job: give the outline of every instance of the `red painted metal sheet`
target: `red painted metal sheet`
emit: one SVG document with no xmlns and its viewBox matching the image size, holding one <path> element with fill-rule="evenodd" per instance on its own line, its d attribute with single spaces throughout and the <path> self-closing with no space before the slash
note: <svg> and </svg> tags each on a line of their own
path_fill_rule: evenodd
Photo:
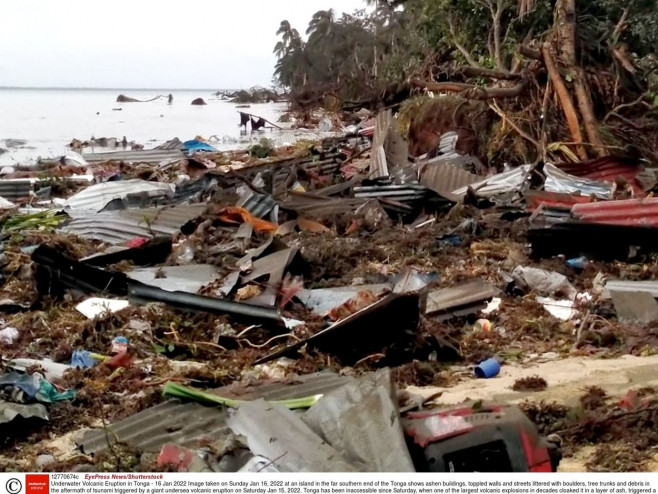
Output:
<svg viewBox="0 0 658 494">
<path fill-rule="evenodd" d="M 644 195 L 644 190 L 642 186 L 636 179 L 639 173 L 643 171 L 644 167 L 634 159 L 611 156 L 604 157 L 580 163 L 564 163 L 556 164 L 556 166 L 567 173 L 580 177 L 599 181 L 614 182 L 621 178 L 627 181 L 633 186 L 634 192 L 638 195 Z"/>
<path fill-rule="evenodd" d="M 577 219 L 584 222 L 615 225 L 634 226 L 653 226 L 658 227 L 658 198 L 653 197 L 649 198 L 611 201 L 574 205 L 572 209 L 572 215 Z"/>
<path fill-rule="evenodd" d="M 591 197 L 587 196 L 539 191 L 532 190 L 525 193 L 525 198 L 528 211 L 534 211 L 542 204 L 548 207 L 555 208 L 563 208 L 568 211 L 572 209 L 572 205 L 591 202 Z"/>
</svg>

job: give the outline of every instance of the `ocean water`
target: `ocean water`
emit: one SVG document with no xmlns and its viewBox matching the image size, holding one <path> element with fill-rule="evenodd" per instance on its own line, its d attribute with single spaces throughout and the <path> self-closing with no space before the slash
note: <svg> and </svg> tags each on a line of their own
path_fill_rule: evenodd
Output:
<svg viewBox="0 0 658 494">
<path fill-rule="evenodd" d="M 283 103 L 253 104 L 247 109 L 237 109 L 235 104 L 224 101 L 213 95 L 211 90 L 140 90 L 120 89 L 104 90 L 42 89 L 0 89 L 0 147 L 8 151 L 0 155 L 0 166 L 30 165 L 39 157 L 50 158 L 62 156 L 73 138 L 85 141 L 93 137 L 115 137 L 120 140 L 125 136 L 128 141 L 136 141 L 148 149 L 175 137 L 184 141 L 200 136 L 207 138 L 217 136 L 221 141 L 212 144 L 221 149 L 228 149 L 245 146 L 251 141 L 268 136 L 268 131 L 255 133 L 253 137 L 240 135 L 238 110 L 258 115 L 275 123 L 286 108 Z M 167 96 L 170 92 L 174 96 L 173 104 L 169 105 L 166 98 L 144 103 L 117 103 L 116 98 L 120 93 L 143 101 L 161 94 Z M 191 101 L 199 96 L 206 101 L 207 106 L 192 106 Z M 26 140 L 24 145 L 8 146 L 7 139 Z M 109 149 L 95 148 L 100 152 Z"/>
</svg>

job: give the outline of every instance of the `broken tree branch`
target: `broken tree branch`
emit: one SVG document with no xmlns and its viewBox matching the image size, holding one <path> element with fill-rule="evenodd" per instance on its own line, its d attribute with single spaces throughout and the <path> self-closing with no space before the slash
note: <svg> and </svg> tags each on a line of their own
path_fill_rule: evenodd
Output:
<svg viewBox="0 0 658 494">
<path fill-rule="evenodd" d="M 469 52 L 458 42 L 455 32 L 455 28 L 451 17 L 449 14 L 448 19 L 449 28 L 451 35 L 452 41 L 457 49 L 464 57 L 471 67 L 479 68 L 480 66 L 471 56 Z"/>
<path fill-rule="evenodd" d="M 551 89 L 551 82 L 550 78 L 546 81 L 546 85 L 542 104 L 541 123 L 540 136 L 542 148 L 542 159 L 546 162 L 547 140 L 546 126 L 548 118 L 547 117 L 549 100 Z"/>
<path fill-rule="evenodd" d="M 494 70 L 477 67 L 463 67 L 457 71 L 460 72 L 467 77 L 484 77 L 501 80 L 519 80 L 523 78 L 523 74 L 519 73 L 507 72 L 509 71 Z"/>
<path fill-rule="evenodd" d="M 527 58 L 538 60 L 542 61 L 542 55 L 541 51 L 531 48 L 526 45 L 521 44 L 517 46 L 517 52 Z"/>
<path fill-rule="evenodd" d="M 604 123 L 607 122 L 610 117 L 617 114 L 619 110 L 631 107 L 636 105 L 642 102 L 649 93 L 643 93 L 642 95 L 632 102 L 621 104 L 615 107 L 607 113 L 603 120 Z"/>
<path fill-rule="evenodd" d="M 495 59 L 498 70 L 507 70 L 502 58 L 502 53 L 501 25 L 501 21 L 503 13 L 503 8 L 501 0 L 496 1 L 496 9 L 491 9 L 493 21 Z"/>
<path fill-rule="evenodd" d="M 550 43 L 545 43 L 542 48 L 545 64 L 550 78 L 552 82 L 562 106 L 563 110 L 572 138 L 576 143 L 576 151 L 579 158 L 583 161 L 587 160 L 587 154 L 585 149 L 582 144 L 583 141 L 577 114 L 569 93 L 550 52 Z"/>
<path fill-rule="evenodd" d="M 611 36 L 613 44 L 616 44 L 619 38 L 627 26 L 627 22 L 631 7 L 633 2 L 631 1 L 627 7 L 626 7 L 621 16 L 615 27 Z"/>
<path fill-rule="evenodd" d="M 503 124 L 508 123 L 519 135 L 533 144 L 536 148 L 539 156 L 542 156 L 543 152 L 541 144 L 535 139 L 515 124 L 504 112 L 495 102 L 489 104 L 489 107 L 503 119 Z"/>
<path fill-rule="evenodd" d="M 494 87 L 481 87 L 469 84 L 448 82 L 436 83 L 421 80 L 413 77 L 410 82 L 413 86 L 426 89 L 433 92 L 454 92 L 467 99 L 481 100 L 496 99 L 512 98 L 520 96 L 525 90 L 528 84 L 526 80 L 523 80 L 514 86 L 508 88 Z"/>
</svg>

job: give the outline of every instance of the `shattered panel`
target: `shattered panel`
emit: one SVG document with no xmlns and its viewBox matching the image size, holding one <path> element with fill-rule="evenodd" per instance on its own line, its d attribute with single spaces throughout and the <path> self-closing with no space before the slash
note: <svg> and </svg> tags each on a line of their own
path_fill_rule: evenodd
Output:
<svg viewBox="0 0 658 494">
<path fill-rule="evenodd" d="M 480 180 L 480 177 L 451 164 L 445 163 L 430 163 L 425 167 L 421 177 L 420 183 L 440 195 L 454 202 L 459 201 L 460 196 L 451 192 L 474 183 Z"/>
<path fill-rule="evenodd" d="M 170 266 L 136 269 L 127 273 L 128 277 L 148 285 L 155 286 L 170 291 L 182 291 L 191 293 L 195 293 L 204 286 L 218 278 L 219 274 L 216 267 L 212 265 L 198 264 L 181 266 Z"/>
<path fill-rule="evenodd" d="M 427 299 L 427 303 L 426 314 L 433 315 L 450 314 L 457 310 L 466 309 L 470 306 L 476 306 L 475 310 L 479 310 L 479 305 L 492 298 L 498 293 L 497 289 L 487 284 L 480 280 L 475 280 L 452 287 L 433 291 L 428 294 Z"/>
</svg>

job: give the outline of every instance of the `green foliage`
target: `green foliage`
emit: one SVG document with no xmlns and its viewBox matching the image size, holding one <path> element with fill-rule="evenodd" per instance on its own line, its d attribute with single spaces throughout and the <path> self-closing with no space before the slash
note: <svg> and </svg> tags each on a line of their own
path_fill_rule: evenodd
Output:
<svg viewBox="0 0 658 494">
<path fill-rule="evenodd" d="M 275 150 L 270 140 L 266 138 L 262 138 L 258 144 L 253 145 L 249 148 L 249 152 L 251 156 L 261 159 L 269 157 L 274 154 Z"/>
<path fill-rule="evenodd" d="M 2 228 L 3 233 L 17 232 L 23 230 L 31 229 L 46 230 L 56 229 L 64 218 L 64 216 L 58 215 L 56 211 L 47 210 L 42 212 L 23 215 L 14 215 L 7 219 Z"/>
<path fill-rule="evenodd" d="M 337 18 L 332 10 L 322 10 L 315 13 L 306 29 L 307 41 L 287 21 L 283 21 L 277 33 L 281 38 L 274 50 L 278 58 L 274 77 L 284 87 L 297 93 L 309 90 L 333 91 L 344 100 L 358 100 L 371 98 L 415 75 L 430 73 L 438 66 L 455 62 L 462 65 L 474 64 L 484 68 L 508 70 L 513 66 L 516 46 L 529 39 L 544 40 L 553 26 L 556 0 L 534 0 L 529 11 L 522 16 L 518 13 L 522 0 L 366 0 L 370 8 Z M 604 65 L 612 63 L 611 47 L 624 42 L 635 57 L 645 57 L 658 51 L 658 8 L 655 0 L 590 0 L 576 2 L 580 59 L 586 65 Z M 618 39 L 611 39 L 616 26 L 628 7 L 628 21 Z M 495 18 L 499 18 L 498 44 L 496 40 Z M 496 57 L 496 45 L 499 45 L 500 57 Z"/>
</svg>

